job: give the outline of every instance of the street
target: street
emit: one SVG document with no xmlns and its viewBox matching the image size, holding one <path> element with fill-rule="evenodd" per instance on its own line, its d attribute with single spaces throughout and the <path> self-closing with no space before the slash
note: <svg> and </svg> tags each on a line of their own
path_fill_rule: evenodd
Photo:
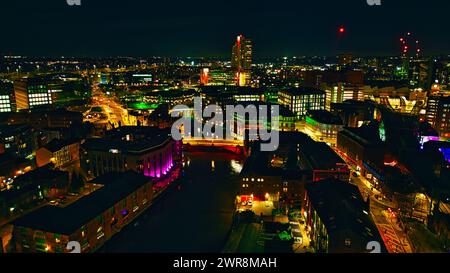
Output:
<svg viewBox="0 0 450 273">
<path fill-rule="evenodd" d="M 396 206 L 384 198 L 382 193 L 375 189 L 373 189 L 369 181 L 362 176 L 354 177 L 352 174 L 351 179 L 352 183 L 358 186 L 362 195 L 365 200 L 369 194 L 370 196 L 370 210 L 372 217 L 387 248 L 390 253 L 412 253 L 412 249 L 407 237 L 403 230 L 399 225 L 397 216 L 392 209 Z M 380 201 L 379 198 L 383 198 L 383 201 Z"/>
<path fill-rule="evenodd" d="M 114 125 L 114 127 L 118 127 L 120 122 L 121 126 L 132 125 L 128 117 L 127 110 L 122 107 L 121 104 L 115 101 L 114 98 L 111 98 L 105 95 L 96 84 L 92 84 L 92 107 L 101 107 L 102 111 L 106 116 L 106 121 Z M 93 118 L 92 120 L 87 120 L 94 123 L 99 122 L 104 124 L 105 120 Z M 86 116 L 89 111 L 84 115 Z"/>
</svg>

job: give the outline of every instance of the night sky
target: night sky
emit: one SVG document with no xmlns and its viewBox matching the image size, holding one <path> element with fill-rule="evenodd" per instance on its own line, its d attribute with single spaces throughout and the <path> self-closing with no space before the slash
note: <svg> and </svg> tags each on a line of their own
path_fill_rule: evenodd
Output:
<svg viewBox="0 0 450 273">
<path fill-rule="evenodd" d="M 367 5 L 366 0 L 272 0 L 161 0 L 83 0 L 80 7 L 67 6 L 66 0 L 8 0 L 0 3 L 0 52 L 33 56 L 165 56 L 229 56 L 236 35 L 243 34 L 254 40 L 254 54 L 259 57 L 274 56 L 331 55 L 341 52 L 351 52 L 362 55 L 400 54 L 399 37 L 410 30 L 421 41 L 424 54 L 450 53 L 450 21 L 447 17 L 450 12 L 450 0 L 382 0 L 382 5 L 377 7 Z M 338 31 L 340 26 L 347 28 L 345 34 L 339 35 Z"/>
</svg>

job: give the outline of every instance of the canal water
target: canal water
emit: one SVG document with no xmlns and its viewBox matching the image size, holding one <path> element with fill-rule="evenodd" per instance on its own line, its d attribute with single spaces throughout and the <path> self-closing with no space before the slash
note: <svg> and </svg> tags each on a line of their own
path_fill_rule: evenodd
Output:
<svg viewBox="0 0 450 273">
<path fill-rule="evenodd" d="M 117 234 L 98 251 L 104 253 L 125 252 L 144 252 L 157 253 L 180 252 L 220 252 L 224 247 L 232 222 L 235 196 L 238 190 L 238 175 L 243 164 L 243 158 L 232 154 L 209 152 L 192 152 L 185 155 L 185 161 L 183 169 L 183 175 L 180 179 L 179 183 L 153 204 L 151 208 Z"/>
</svg>

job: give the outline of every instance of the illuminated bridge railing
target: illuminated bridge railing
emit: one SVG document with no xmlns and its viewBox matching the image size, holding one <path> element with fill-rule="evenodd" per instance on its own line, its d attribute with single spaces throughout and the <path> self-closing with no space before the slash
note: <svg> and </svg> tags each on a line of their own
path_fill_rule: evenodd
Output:
<svg viewBox="0 0 450 273">
<path fill-rule="evenodd" d="M 194 146 L 244 146 L 244 140 L 231 140 L 223 139 L 203 138 L 184 138 L 183 140 L 183 144 L 188 144 Z"/>
</svg>

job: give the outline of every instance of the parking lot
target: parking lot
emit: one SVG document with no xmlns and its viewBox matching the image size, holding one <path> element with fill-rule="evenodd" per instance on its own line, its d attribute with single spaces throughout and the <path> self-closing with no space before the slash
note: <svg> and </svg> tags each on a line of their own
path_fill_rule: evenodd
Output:
<svg viewBox="0 0 450 273">
<path fill-rule="evenodd" d="M 256 216 L 272 216 L 272 212 L 274 208 L 274 205 L 272 201 L 251 201 L 249 202 L 243 202 L 238 205 L 237 209 L 241 211 L 250 210 L 254 212 Z"/>
</svg>

